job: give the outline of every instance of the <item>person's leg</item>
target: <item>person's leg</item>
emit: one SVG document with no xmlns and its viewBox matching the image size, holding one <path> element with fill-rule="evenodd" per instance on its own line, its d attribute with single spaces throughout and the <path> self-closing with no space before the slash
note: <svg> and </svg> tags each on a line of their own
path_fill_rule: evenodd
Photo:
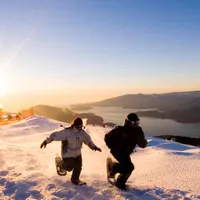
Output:
<svg viewBox="0 0 200 200">
<path fill-rule="evenodd" d="M 118 162 L 113 162 L 112 169 L 113 173 L 118 173 L 123 174 L 128 172 L 132 172 L 134 170 L 134 166 L 133 163 L 132 163 L 129 155 L 115 154 L 114 153 L 112 154 L 113 156 Z"/>
<path fill-rule="evenodd" d="M 71 171 L 74 169 L 75 161 L 74 163 L 74 158 L 70 158 L 72 157 L 68 158 L 63 158 L 64 166 L 64 168 L 65 170 L 70 172 Z"/>
<path fill-rule="evenodd" d="M 72 173 L 71 180 L 74 184 L 78 184 L 79 183 L 79 179 L 82 168 L 82 157 L 81 155 L 75 158 L 74 159 L 74 168 Z"/>
<path fill-rule="evenodd" d="M 133 163 L 132 163 L 129 155 L 113 155 L 115 158 L 119 163 L 115 163 L 113 164 L 112 169 L 113 173 L 120 173 L 120 174 L 117 179 L 117 185 L 116 183 L 117 187 L 118 187 L 122 189 L 126 189 L 125 184 L 130 176 L 133 170 L 134 170 L 134 166 Z"/>
</svg>

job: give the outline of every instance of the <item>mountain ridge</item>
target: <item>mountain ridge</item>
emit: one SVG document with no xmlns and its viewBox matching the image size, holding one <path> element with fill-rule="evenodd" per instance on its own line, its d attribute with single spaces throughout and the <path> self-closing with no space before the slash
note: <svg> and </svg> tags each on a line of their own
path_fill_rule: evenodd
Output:
<svg viewBox="0 0 200 200">
<path fill-rule="evenodd" d="M 112 106 L 113 107 L 121 107 L 125 109 L 150 109 L 147 111 L 140 111 L 136 113 L 141 116 L 165 119 L 171 119 L 183 123 L 200 123 L 200 91 L 188 91 L 186 92 L 174 92 L 170 93 L 152 94 L 128 94 L 116 97 L 111 98 L 96 102 L 84 104 L 80 104 L 72 105 L 72 108 L 78 110 L 90 108 L 95 106 L 106 107 Z"/>
<path fill-rule="evenodd" d="M 173 92 L 169 93 L 151 94 L 140 94 L 142 93 L 136 94 L 127 94 L 102 100 L 100 101 L 88 103 L 76 104 L 70 105 L 73 106 L 113 106 L 125 108 L 142 109 L 153 109 L 166 110 L 174 107 L 180 105 L 180 103 L 185 103 L 195 99 L 196 98 L 200 98 L 200 91 L 187 91 L 185 92 Z"/>
</svg>

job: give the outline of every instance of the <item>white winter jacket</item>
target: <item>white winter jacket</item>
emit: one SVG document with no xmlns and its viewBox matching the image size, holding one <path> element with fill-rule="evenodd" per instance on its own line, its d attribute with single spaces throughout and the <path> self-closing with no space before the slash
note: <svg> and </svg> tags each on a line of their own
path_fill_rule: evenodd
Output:
<svg viewBox="0 0 200 200">
<path fill-rule="evenodd" d="M 82 145 L 83 143 L 90 147 L 92 149 L 94 149 L 96 146 L 91 139 L 91 138 L 88 133 L 84 130 L 79 131 L 72 127 L 68 128 L 66 128 L 60 131 L 54 132 L 50 135 L 50 137 L 46 139 L 46 142 L 49 143 L 53 141 L 61 141 L 63 142 L 61 152 L 63 158 L 74 157 L 81 155 L 81 151 Z"/>
</svg>

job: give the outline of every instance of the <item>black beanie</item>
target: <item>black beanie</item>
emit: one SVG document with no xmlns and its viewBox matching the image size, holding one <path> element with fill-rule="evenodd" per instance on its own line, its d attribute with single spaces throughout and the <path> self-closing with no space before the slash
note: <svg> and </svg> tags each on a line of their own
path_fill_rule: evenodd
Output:
<svg viewBox="0 0 200 200">
<path fill-rule="evenodd" d="M 80 117 L 76 117 L 73 122 L 72 124 L 76 126 L 81 125 L 83 125 L 83 122 L 81 118 Z"/>
</svg>

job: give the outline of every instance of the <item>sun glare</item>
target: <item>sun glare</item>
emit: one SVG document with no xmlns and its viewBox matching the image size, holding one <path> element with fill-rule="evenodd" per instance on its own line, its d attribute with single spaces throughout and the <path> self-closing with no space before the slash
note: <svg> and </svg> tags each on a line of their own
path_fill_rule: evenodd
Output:
<svg viewBox="0 0 200 200">
<path fill-rule="evenodd" d="M 5 95 L 5 91 L 3 87 L 0 86 L 0 96 L 4 96 Z"/>
<path fill-rule="evenodd" d="M 4 77 L 2 76 L 0 76 L 0 97 L 5 96 L 6 92 L 6 82 Z"/>
</svg>

